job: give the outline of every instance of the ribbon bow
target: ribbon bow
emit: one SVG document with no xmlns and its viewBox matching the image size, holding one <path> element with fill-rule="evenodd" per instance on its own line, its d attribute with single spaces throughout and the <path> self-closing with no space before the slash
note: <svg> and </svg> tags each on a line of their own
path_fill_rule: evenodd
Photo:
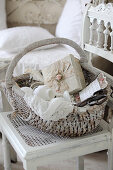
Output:
<svg viewBox="0 0 113 170">
<path fill-rule="evenodd" d="M 57 91 L 55 92 L 61 93 L 69 89 L 69 87 L 66 81 L 65 80 L 65 79 L 74 75 L 74 71 L 72 66 L 70 62 L 66 61 L 60 61 L 56 62 L 56 63 L 52 65 L 52 69 L 51 70 L 48 74 L 46 78 L 46 82 L 48 86 L 55 89 Z"/>
</svg>

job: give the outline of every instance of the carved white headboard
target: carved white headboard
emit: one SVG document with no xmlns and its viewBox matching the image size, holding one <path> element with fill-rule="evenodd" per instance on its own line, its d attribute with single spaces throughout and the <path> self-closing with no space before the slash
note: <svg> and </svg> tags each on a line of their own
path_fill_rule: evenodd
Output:
<svg viewBox="0 0 113 170">
<path fill-rule="evenodd" d="M 8 27 L 18 26 L 25 25 L 39 25 L 47 29 L 52 33 L 54 33 L 56 24 L 60 16 L 66 0 L 6 0 L 7 14 Z"/>
</svg>

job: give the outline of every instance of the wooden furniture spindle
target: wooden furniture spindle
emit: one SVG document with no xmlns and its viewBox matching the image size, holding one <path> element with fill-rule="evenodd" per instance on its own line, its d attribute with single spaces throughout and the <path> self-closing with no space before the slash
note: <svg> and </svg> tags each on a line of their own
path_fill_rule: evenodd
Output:
<svg viewBox="0 0 113 170">
<path fill-rule="evenodd" d="M 100 21 L 99 19 L 98 23 L 97 36 L 98 34 L 97 46 L 98 48 L 102 48 L 104 43 L 104 35 L 103 30 L 104 32 L 104 26 L 103 21 Z"/>
<path fill-rule="evenodd" d="M 110 34 L 110 29 L 109 31 L 110 24 L 109 23 L 105 23 L 105 26 L 106 28 L 104 32 L 104 38 L 105 36 L 104 45 L 104 50 L 107 51 L 108 42 L 108 38 Z"/>
<path fill-rule="evenodd" d="M 113 51 L 113 26 L 112 28 L 112 32 L 110 33 L 111 39 L 111 47 L 110 48 L 112 53 Z"/>
<path fill-rule="evenodd" d="M 95 27 L 94 23 L 95 19 L 90 19 L 91 25 L 89 28 L 90 28 L 90 35 L 89 44 L 92 45 L 93 45 L 94 35 Z"/>
</svg>

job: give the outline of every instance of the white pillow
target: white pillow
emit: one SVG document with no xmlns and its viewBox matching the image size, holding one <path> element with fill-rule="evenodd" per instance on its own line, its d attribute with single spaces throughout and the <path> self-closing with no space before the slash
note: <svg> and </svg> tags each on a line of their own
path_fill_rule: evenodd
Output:
<svg viewBox="0 0 113 170">
<path fill-rule="evenodd" d="M 82 22 L 82 18 L 81 1 L 79 0 L 67 0 L 62 13 L 57 25 L 56 30 L 56 35 L 57 37 L 61 37 L 68 38 L 74 41 L 80 45 L 81 41 L 81 34 Z"/>
<path fill-rule="evenodd" d="M 4 50 L 10 52 L 17 52 L 22 49 L 26 47 L 28 45 L 34 42 L 41 40 L 50 38 L 54 38 L 54 36 L 45 29 L 44 29 L 40 27 L 35 27 L 25 26 L 23 27 L 16 27 L 10 28 L 3 30 L 0 31 L 0 50 Z M 50 46 L 44 46 L 43 49 L 53 47 L 49 45 Z"/>
<path fill-rule="evenodd" d="M 0 0 L 0 30 L 3 29 L 7 28 L 6 27 L 6 13 L 5 4 L 5 0 Z"/>
</svg>

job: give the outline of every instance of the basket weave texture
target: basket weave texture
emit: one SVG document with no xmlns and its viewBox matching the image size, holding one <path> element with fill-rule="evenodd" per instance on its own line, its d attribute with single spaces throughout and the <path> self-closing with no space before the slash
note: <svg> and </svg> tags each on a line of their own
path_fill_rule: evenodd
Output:
<svg viewBox="0 0 113 170">
<path fill-rule="evenodd" d="M 56 134 L 60 136 L 67 137 L 71 137 L 80 136 L 86 133 L 93 131 L 99 124 L 104 115 L 104 112 L 107 101 L 104 102 L 100 105 L 89 106 L 88 108 L 81 111 L 79 110 L 81 109 L 76 106 L 75 105 L 73 112 L 68 115 L 65 119 L 61 119 L 57 121 L 46 121 L 42 119 L 33 112 L 31 108 L 27 105 L 22 95 L 21 94 L 21 90 L 19 87 L 18 91 L 14 88 L 13 87 L 15 84 L 15 82 L 12 75 L 15 67 L 19 60 L 28 52 L 36 48 L 44 45 L 53 44 L 67 44 L 73 47 L 80 54 L 81 58 L 80 62 L 87 62 L 87 59 L 82 49 L 74 42 L 70 40 L 61 38 L 55 38 L 53 39 L 43 40 L 32 44 L 26 48 L 12 60 L 11 64 L 10 64 L 6 74 L 6 88 L 5 93 L 7 96 L 12 105 L 14 110 L 18 113 L 21 118 L 25 120 L 31 125 L 32 125 L 45 132 Z M 27 74 L 27 76 L 23 77 L 23 79 L 16 78 L 16 81 L 20 87 L 30 85 L 31 81 L 30 82 L 30 78 Z M 96 76 L 84 69 L 83 70 L 84 75 L 85 77 L 85 81 L 89 83 L 95 79 Z"/>
</svg>

